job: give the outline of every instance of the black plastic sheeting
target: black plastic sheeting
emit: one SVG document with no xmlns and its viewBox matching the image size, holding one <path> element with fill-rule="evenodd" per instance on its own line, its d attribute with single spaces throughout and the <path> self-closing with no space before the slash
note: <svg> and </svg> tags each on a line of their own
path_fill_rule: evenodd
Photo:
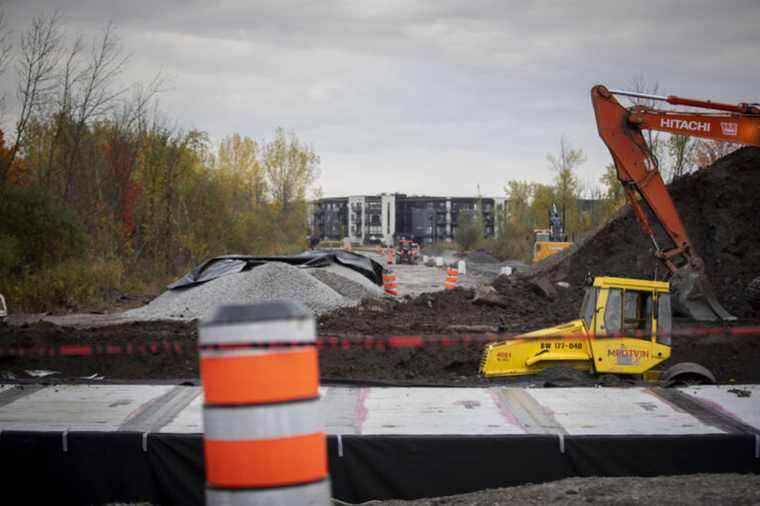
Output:
<svg viewBox="0 0 760 506">
<path fill-rule="evenodd" d="M 352 503 L 391 498 L 409 499 L 457 494 L 491 488 L 543 482 L 575 476 L 648 476 L 702 473 L 760 473 L 760 460 L 756 456 L 754 434 L 715 434 L 680 436 L 564 436 L 562 452 L 559 437 L 551 435 L 479 436 L 328 436 L 330 470 L 334 497 Z M 201 434 L 149 434 L 145 440 L 140 433 L 116 432 L 70 432 L 66 437 L 66 451 L 61 432 L 3 431 L 0 437 L 0 480 L 7 504 L 101 504 L 111 502 L 149 502 L 153 504 L 203 505 L 204 501 L 204 474 Z"/>
<path fill-rule="evenodd" d="M 281 262 L 296 266 L 313 267 L 322 267 L 334 264 L 341 265 L 354 270 L 365 276 L 377 285 L 382 287 L 383 265 L 361 254 L 340 250 L 314 250 L 291 256 L 260 256 L 230 255 L 211 258 L 181 278 L 166 287 L 171 290 L 185 288 L 203 283 L 224 276 L 249 270 L 257 266 L 270 262 Z"/>
</svg>

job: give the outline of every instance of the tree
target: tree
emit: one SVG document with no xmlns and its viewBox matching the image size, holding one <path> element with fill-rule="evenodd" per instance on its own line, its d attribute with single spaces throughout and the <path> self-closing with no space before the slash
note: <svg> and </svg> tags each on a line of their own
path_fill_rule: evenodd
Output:
<svg viewBox="0 0 760 506">
<path fill-rule="evenodd" d="M 600 183 L 604 186 L 605 190 L 603 197 L 606 201 L 613 202 L 618 202 L 624 200 L 625 197 L 623 187 L 618 178 L 617 170 L 614 164 L 609 164 L 605 167 L 605 171 L 600 178 Z"/>
<path fill-rule="evenodd" d="M 283 216 L 287 217 L 294 202 L 305 200 L 307 190 L 318 176 L 320 160 L 312 148 L 301 143 L 293 133 L 287 135 L 282 128 L 278 128 L 275 133 L 275 138 L 270 142 L 266 143 L 263 149 L 263 163 L 269 179 L 270 189 L 275 205 L 278 205 Z"/>
<path fill-rule="evenodd" d="M 73 78 L 71 105 L 71 117 L 72 127 L 63 169 L 65 181 L 64 198 L 71 198 L 74 187 L 74 181 L 76 177 L 75 166 L 78 161 L 82 140 L 88 123 L 101 118 L 112 112 L 119 98 L 127 91 L 129 87 L 115 86 L 129 57 L 123 55 L 113 24 L 109 23 L 103 30 L 100 36 L 93 38 L 89 58 L 81 72 Z"/>
<path fill-rule="evenodd" d="M 567 231 L 576 228 L 579 222 L 577 202 L 580 196 L 580 185 L 576 173 L 577 167 L 587 160 L 582 149 L 573 149 L 563 136 L 560 141 L 560 146 L 558 156 L 547 155 L 547 159 L 553 172 L 555 172 L 555 198 Z"/>
<path fill-rule="evenodd" d="M 264 169 L 258 159 L 259 145 L 252 139 L 248 137 L 242 137 L 236 133 L 224 138 L 220 144 L 216 161 L 216 167 L 223 177 L 235 183 L 233 189 L 236 194 L 233 198 L 237 207 L 248 209 L 261 206 L 266 202 L 267 183 Z"/>
<path fill-rule="evenodd" d="M 708 167 L 721 158 L 740 148 L 739 144 L 714 140 L 698 140 L 694 149 L 694 154 L 695 164 L 700 168 Z"/>
<path fill-rule="evenodd" d="M 458 245 L 464 250 L 472 250 L 484 237 L 484 226 L 482 215 L 482 209 L 477 209 L 471 212 L 461 210 L 458 214 L 457 221 L 458 221 L 455 233 L 455 239 Z"/>
<path fill-rule="evenodd" d="M 668 140 L 667 145 L 668 153 L 672 162 L 669 172 L 666 176 L 666 181 L 670 182 L 692 171 L 695 166 L 694 151 L 697 143 L 690 136 L 675 135 L 671 135 Z"/>
<path fill-rule="evenodd" d="M 532 187 L 527 181 L 510 180 L 505 188 L 506 198 L 506 221 L 505 225 L 507 233 L 511 235 L 518 235 L 523 233 L 531 227 L 530 216 L 530 204 L 532 192 Z"/>
<path fill-rule="evenodd" d="M 648 130 L 643 133 L 647 146 L 654 157 L 658 160 L 664 149 L 663 142 L 658 131 Z M 657 95 L 659 89 L 659 84 L 655 82 L 653 85 L 649 85 L 643 75 L 640 75 L 631 80 L 630 86 L 632 91 L 643 94 Z M 630 101 L 632 105 L 650 108 L 654 108 L 656 102 L 650 99 L 635 97 L 625 97 Z"/>
<path fill-rule="evenodd" d="M 600 178 L 600 182 L 604 189 L 602 196 L 603 204 L 603 215 L 605 218 L 610 216 L 620 207 L 625 204 L 625 193 L 622 185 L 618 178 L 617 170 L 614 164 L 609 164 L 605 167 L 605 171 Z"/>
<path fill-rule="evenodd" d="M 21 109 L 15 124 L 15 137 L 8 162 L 12 164 L 23 145 L 28 124 L 34 114 L 49 104 L 52 93 L 55 89 L 56 67 L 60 54 L 61 45 L 60 14 L 56 12 L 51 15 L 41 14 L 32 19 L 32 26 L 26 31 L 22 33 L 20 40 L 20 56 L 17 66 L 18 85 L 17 94 Z M 3 167 L 3 171 L 0 175 L 0 181 L 5 181 L 7 168 Z"/>
<path fill-rule="evenodd" d="M 555 188 L 548 185 L 533 183 L 531 190 L 532 199 L 531 204 L 531 212 L 530 229 L 545 229 L 550 227 L 548 219 L 550 209 L 553 203 L 557 201 Z"/>
<path fill-rule="evenodd" d="M 10 32 L 4 10 L 0 9 L 0 77 L 4 74 L 11 60 L 13 47 L 10 41 Z M 6 97 L 4 93 L 0 97 L 0 118 L 1 120 L 5 112 L 5 105 Z"/>
</svg>

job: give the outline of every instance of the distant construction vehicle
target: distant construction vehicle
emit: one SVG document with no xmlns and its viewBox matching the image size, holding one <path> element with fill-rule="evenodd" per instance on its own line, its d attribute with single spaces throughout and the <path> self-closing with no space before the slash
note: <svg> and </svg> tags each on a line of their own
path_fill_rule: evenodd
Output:
<svg viewBox="0 0 760 506">
<path fill-rule="evenodd" d="M 536 263 L 548 257 L 558 253 L 570 247 L 573 243 L 567 241 L 567 236 L 562 219 L 560 216 L 556 203 L 552 203 L 549 212 L 549 217 L 550 229 L 534 229 L 534 240 L 533 263 Z"/>
<path fill-rule="evenodd" d="M 704 263 L 693 247 L 678 212 L 659 171 L 657 158 L 651 151 L 642 134 L 642 130 L 652 130 L 737 143 L 760 146 L 760 104 L 729 104 L 670 96 L 662 96 L 607 89 L 604 85 L 597 85 L 590 91 L 599 133 L 609 150 L 628 201 L 645 233 L 650 237 L 655 250 L 655 256 L 663 262 L 669 271 L 671 288 L 674 296 L 674 310 L 699 321 L 736 320 L 718 301 L 704 273 Z M 719 112 L 688 112 L 660 110 L 639 104 L 629 108 L 621 106 L 615 95 L 632 97 L 652 101 L 663 101 L 673 105 L 701 108 Z M 667 235 L 667 246 L 660 245 L 647 210 Z"/>
<path fill-rule="evenodd" d="M 479 372 L 485 377 L 533 375 L 551 367 L 563 367 L 599 374 L 643 375 L 669 358 L 671 351 L 671 297 L 668 283 L 627 278 L 597 277 L 586 290 L 578 320 L 528 333 L 514 339 L 490 344 L 484 349 Z M 677 383 L 715 383 L 715 378 L 711 372 L 699 364 L 681 362 L 661 374 L 661 380 Z"/>
<path fill-rule="evenodd" d="M 395 252 L 395 264 L 411 264 L 413 265 L 419 263 L 421 258 L 419 244 L 411 240 L 405 239 L 400 239 L 398 246 Z"/>
</svg>

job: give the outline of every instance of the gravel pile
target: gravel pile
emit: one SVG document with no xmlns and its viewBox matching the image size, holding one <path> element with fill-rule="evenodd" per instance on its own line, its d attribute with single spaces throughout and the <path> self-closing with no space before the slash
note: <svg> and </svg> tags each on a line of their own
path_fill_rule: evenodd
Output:
<svg viewBox="0 0 760 506">
<path fill-rule="evenodd" d="M 188 320 L 204 317 L 216 304 L 244 304 L 279 299 L 299 302 L 303 304 L 317 315 L 342 307 L 354 305 L 359 301 L 351 297 L 345 297 L 315 277 L 296 267 L 280 262 L 270 262 L 246 272 L 225 276 L 200 285 L 182 290 L 168 291 L 144 307 L 126 312 L 124 317 L 141 320 L 179 319 Z"/>
<path fill-rule="evenodd" d="M 329 265 L 331 266 L 309 269 L 305 271 L 343 296 L 353 301 L 358 302 L 365 298 L 382 297 L 383 293 L 382 288 L 376 285 L 370 280 L 363 275 L 349 268 L 338 265 Z"/>
</svg>

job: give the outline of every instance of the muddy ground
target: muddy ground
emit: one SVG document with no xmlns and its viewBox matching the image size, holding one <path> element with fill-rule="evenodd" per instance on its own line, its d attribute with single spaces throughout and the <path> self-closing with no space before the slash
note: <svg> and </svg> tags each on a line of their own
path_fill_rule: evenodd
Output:
<svg viewBox="0 0 760 506">
<path fill-rule="evenodd" d="M 16 327 L 0 326 L 0 374 L 7 379 L 31 379 L 26 370 L 52 370 L 61 373 L 48 377 L 54 380 L 75 379 L 96 374 L 111 380 L 197 379 L 198 372 L 196 323 L 190 322 L 142 322 L 115 326 L 80 329 L 41 323 Z M 488 380 L 478 377 L 477 372 L 483 344 L 472 344 L 379 350 L 354 345 L 346 349 L 327 347 L 320 350 L 320 364 L 323 380 L 370 382 L 384 382 L 396 384 L 477 385 L 497 383 L 505 380 Z M 698 362 L 713 371 L 720 382 L 760 383 L 760 338 L 753 336 L 727 336 L 715 334 L 696 337 L 674 337 L 671 364 L 684 361 Z M 67 344 L 86 344 L 101 345 L 102 352 L 106 343 L 124 348 L 131 344 L 134 352 L 128 356 L 123 354 L 67 357 L 59 356 L 40 356 L 39 348 Z M 413 332 L 421 335 L 420 328 L 436 330 L 425 316 Z M 24 356 L 8 355 L 9 347 L 20 346 L 25 352 Z M 325 326 L 323 335 L 345 334 Z M 397 329 L 392 322 L 402 316 L 388 316 L 388 328 Z M 374 337 L 388 336 L 383 332 L 372 332 Z M 150 343 L 159 343 L 154 353 L 150 349 Z M 500 317 L 494 313 L 491 317 L 494 324 Z M 164 348 L 164 343 L 171 343 L 170 352 Z M 457 333 L 447 332 L 450 337 L 457 337 Z M 543 378 L 530 379 L 541 383 Z"/>
<path fill-rule="evenodd" d="M 702 506 L 725 505 L 760 505 L 760 475 L 722 474 L 698 474 L 682 476 L 643 478 L 634 477 L 614 478 L 571 478 L 544 484 L 485 490 L 469 494 L 409 501 L 374 501 L 366 504 L 381 506 L 466 506 L 527 505 L 566 505 L 587 504 L 617 506 L 641 504 Z"/>
</svg>

